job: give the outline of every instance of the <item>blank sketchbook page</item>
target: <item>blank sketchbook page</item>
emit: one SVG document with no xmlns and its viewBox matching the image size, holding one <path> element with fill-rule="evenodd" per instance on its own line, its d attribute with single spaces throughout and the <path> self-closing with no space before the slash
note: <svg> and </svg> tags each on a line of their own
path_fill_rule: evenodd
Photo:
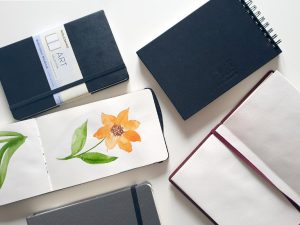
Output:
<svg viewBox="0 0 300 225">
<path fill-rule="evenodd" d="M 0 132 L 17 132 L 26 137 L 24 142 L 12 155 L 12 156 L 8 162 L 7 172 L 2 186 L 0 189 L 0 206 L 13 202 L 39 195 L 51 191 L 51 186 L 45 164 L 38 127 L 35 120 L 31 119 L 26 121 L 0 126 Z M 1 176 L 3 175 L 5 160 L 4 160 L 12 149 L 3 149 L 7 142 L 1 142 L 1 141 L 14 138 L 16 136 L 0 136 L 0 159 L 0 170 Z"/>
<path fill-rule="evenodd" d="M 218 139 L 212 134 L 192 156 L 178 171 L 171 179 L 180 189 L 184 192 L 219 225 L 285 225 L 298 225 L 300 221 L 300 214 L 285 197 L 285 196 L 265 180 L 259 176 L 232 152 Z"/>
<path fill-rule="evenodd" d="M 244 8 L 245 2 L 237 0 L 211 0 L 141 49 L 137 53 L 140 58 L 166 93 L 181 115 L 185 120 L 259 68 L 281 53 L 281 50 L 268 34 L 264 35 L 264 29 L 254 17 L 247 13 L 247 8 Z"/>
<path fill-rule="evenodd" d="M 149 89 L 140 91 L 85 105 L 44 116 L 37 119 L 45 152 L 47 164 L 51 180 L 54 190 L 60 189 L 90 181 L 140 167 L 163 161 L 168 158 L 168 154 L 158 116 L 152 93 Z M 73 133 L 79 127 L 87 121 L 87 136 L 85 145 L 78 154 L 83 153 L 99 143 L 101 143 L 91 151 L 118 158 L 116 160 L 101 164 L 90 164 L 78 158 L 74 158 L 69 160 L 58 160 L 71 154 L 71 146 Z M 105 130 L 102 115 L 106 115 L 105 119 L 108 124 L 112 123 L 119 124 L 112 119 L 117 116 L 120 112 L 124 112 L 124 110 L 128 110 L 128 120 L 130 129 L 123 126 L 124 131 L 130 130 L 126 139 L 131 139 L 132 151 L 128 152 L 121 148 L 128 145 L 124 139 L 117 141 L 117 137 L 113 135 L 106 137 L 102 143 L 94 135 L 100 128 Z M 122 134 L 123 130 L 119 130 L 118 126 L 110 126 L 106 132 L 112 135 L 112 130 L 116 133 Z M 132 132 L 136 132 L 140 137 L 140 141 L 134 141 L 135 138 Z M 135 125 L 138 120 L 139 126 Z"/>
<path fill-rule="evenodd" d="M 300 121 L 300 92 L 286 80 L 279 72 L 275 72 L 258 87 L 254 92 L 224 123 L 222 128 L 216 130 L 220 134 L 230 143 L 235 137 L 251 150 L 243 153 L 249 160 L 251 157 L 251 153 L 255 155 L 273 172 L 289 186 L 298 196 L 292 199 L 300 205 Z M 267 171 L 261 169 L 257 162 L 250 160 L 253 163 L 258 166 L 261 171 L 277 186 L 278 181 L 275 181 Z M 285 188 L 279 188 L 285 193 Z M 243 150 L 236 148 L 240 151 Z"/>
</svg>

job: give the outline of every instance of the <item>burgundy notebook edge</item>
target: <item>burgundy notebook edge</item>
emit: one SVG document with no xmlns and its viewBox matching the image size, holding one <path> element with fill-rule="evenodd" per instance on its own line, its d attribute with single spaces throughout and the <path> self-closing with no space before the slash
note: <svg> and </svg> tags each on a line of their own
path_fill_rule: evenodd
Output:
<svg viewBox="0 0 300 225">
<path fill-rule="evenodd" d="M 270 71 L 262 77 L 254 86 L 253 88 L 248 91 L 245 95 L 232 109 L 221 121 L 221 122 L 214 127 L 209 133 L 200 143 L 188 156 L 174 171 L 169 177 L 169 182 L 175 187 L 188 199 L 203 213 L 215 224 L 217 225 L 217 223 L 190 197 L 189 196 L 186 192 L 181 189 L 172 179 L 175 175 L 184 165 L 198 150 L 207 139 L 212 135 L 213 135 L 217 138 L 236 155 L 241 159 L 259 175 L 283 194 L 300 213 L 300 206 L 299 206 L 291 199 L 279 190 L 261 171 L 245 157 L 236 149 L 219 134 L 215 130 L 228 119 L 239 107 L 264 81 L 271 75 L 275 72 L 274 71 Z"/>
<path fill-rule="evenodd" d="M 184 195 L 187 199 L 203 213 L 213 224 L 218 225 L 209 214 L 204 211 L 190 196 L 175 183 L 172 179 L 172 178 L 181 168 L 197 151 L 206 140 L 213 134 L 212 130 L 200 143 L 192 152 L 175 170 L 169 177 L 169 182 Z M 220 125 L 217 125 L 214 129 L 218 127 Z"/>
</svg>

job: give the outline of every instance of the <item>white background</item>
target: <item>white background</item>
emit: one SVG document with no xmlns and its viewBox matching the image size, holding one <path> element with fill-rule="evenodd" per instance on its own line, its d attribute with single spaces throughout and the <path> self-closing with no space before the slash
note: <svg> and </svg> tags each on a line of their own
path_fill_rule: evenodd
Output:
<svg viewBox="0 0 300 225">
<path fill-rule="evenodd" d="M 0 47 L 22 39 L 54 26 L 80 17 L 104 8 L 118 45 L 129 72 L 130 78 L 129 82 L 124 83 L 100 92 L 89 98 L 83 98 L 54 111 L 60 110 L 85 103 L 123 94 L 129 91 L 139 90 L 145 87 L 152 87 L 158 95 L 164 118 L 166 140 L 169 148 L 170 158 L 168 162 L 143 168 L 86 184 L 27 200 L 0 208 L 0 225 L 25 225 L 25 217 L 35 212 L 58 206 L 135 183 L 147 180 L 152 183 L 156 202 L 162 225 L 181 225 L 183 222 L 190 225 L 211 224 L 206 217 L 168 183 L 168 176 L 185 158 L 210 130 L 256 82 L 270 69 L 278 69 L 300 89 L 300 78 L 298 74 L 300 48 L 299 44 L 300 26 L 300 1 L 296 0 L 275 1 L 271 0 L 255 0 L 255 2 L 283 41 L 281 45 L 283 52 L 280 56 L 259 70 L 204 109 L 186 121 L 182 120 L 171 103 L 150 74 L 139 60 L 135 52 L 168 28 L 186 16 L 205 2 L 204 0 L 109 0 L 91 1 L 86 0 L 82 1 L 17 2 L 9 1 L 0 3 Z M 13 122 L 3 93 L 0 89 L 0 123 Z"/>
</svg>

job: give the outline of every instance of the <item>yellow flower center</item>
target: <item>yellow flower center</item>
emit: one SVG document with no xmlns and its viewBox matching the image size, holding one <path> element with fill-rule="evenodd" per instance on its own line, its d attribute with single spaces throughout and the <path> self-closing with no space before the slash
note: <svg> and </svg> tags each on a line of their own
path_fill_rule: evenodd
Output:
<svg viewBox="0 0 300 225">
<path fill-rule="evenodd" d="M 117 125 L 113 125 L 111 129 L 111 133 L 115 136 L 121 136 L 124 132 L 123 128 L 121 127 L 123 126 Z"/>
</svg>

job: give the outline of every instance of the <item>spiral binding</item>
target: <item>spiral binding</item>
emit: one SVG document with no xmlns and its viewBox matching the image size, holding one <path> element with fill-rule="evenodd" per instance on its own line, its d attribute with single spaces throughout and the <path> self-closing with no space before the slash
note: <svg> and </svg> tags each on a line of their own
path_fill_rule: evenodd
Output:
<svg viewBox="0 0 300 225">
<path fill-rule="evenodd" d="M 265 22 L 265 17 L 263 16 L 262 15 L 261 11 L 258 10 L 256 5 L 254 5 L 252 0 L 240 0 L 238 1 L 242 4 L 246 11 L 251 17 L 253 21 L 257 24 L 264 35 L 274 48 L 279 48 L 278 46 L 282 41 L 283 40 L 279 39 L 277 34 L 276 33 L 272 33 L 274 32 L 273 28 L 269 28 L 270 24 L 267 22 Z"/>
</svg>

